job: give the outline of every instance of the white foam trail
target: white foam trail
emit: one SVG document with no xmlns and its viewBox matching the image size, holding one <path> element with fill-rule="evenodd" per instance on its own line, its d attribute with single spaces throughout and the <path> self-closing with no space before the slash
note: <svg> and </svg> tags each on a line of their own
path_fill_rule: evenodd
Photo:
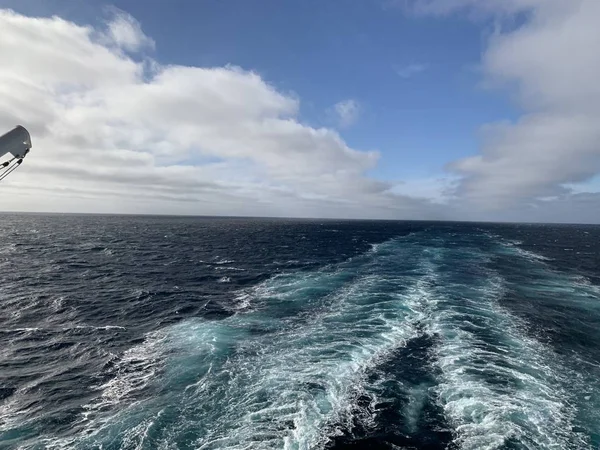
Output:
<svg viewBox="0 0 600 450">
<path fill-rule="evenodd" d="M 220 265 L 228 264 L 236 262 L 234 260 L 224 259 L 220 260 L 216 260 L 215 263 L 215 264 Z"/>
<path fill-rule="evenodd" d="M 501 243 L 507 248 L 515 252 L 521 256 L 527 259 L 534 261 L 551 261 L 552 259 L 548 257 L 539 254 L 532 251 L 527 250 L 521 247 L 522 243 L 521 241 L 503 239 L 497 236 Z"/>
<path fill-rule="evenodd" d="M 571 432 L 575 411 L 564 388 L 565 382 L 550 350 L 524 333 L 518 320 L 498 305 L 497 301 L 503 292 L 502 280 L 490 273 L 477 284 L 471 279 L 467 283 L 454 282 L 432 264 L 428 280 L 423 278 L 423 283 L 441 285 L 441 289 L 421 289 L 423 307 L 431 312 L 427 323 L 430 332 L 438 335 L 437 362 L 442 374 L 437 389 L 439 400 L 448 419 L 455 429 L 457 443 L 461 449 L 501 449 L 513 441 L 523 449 L 583 449 L 586 443 Z M 456 269 L 466 272 L 467 266 Z M 440 257 L 443 252 L 438 248 Z"/>
<path fill-rule="evenodd" d="M 200 449 L 310 449 L 324 445 L 333 429 L 328 428 L 335 423 L 347 424 L 357 407 L 356 400 L 365 390 L 365 371 L 416 334 L 415 321 L 419 314 L 411 309 L 402 289 L 419 278 L 412 272 L 399 276 L 395 271 L 414 269 L 420 258 L 420 250 L 415 255 L 389 251 L 384 245 L 375 252 L 324 271 L 279 276 L 246 293 L 253 310 L 218 321 L 187 321 L 148 336 L 144 343 L 131 349 L 121 359 L 115 377 L 103 386 L 100 398 L 88 408 L 93 414 L 81 436 L 70 442 L 74 445 L 102 445 L 115 429 L 127 429 L 131 448 L 143 441 L 149 425 L 148 416 L 160 409 L 157 405 L 171 404 L 182 419 L 169 433 L 197 435 L 194 446 Z M 148 387 L 154 393 L 146 399 L 136 400 L 140 392 Z"/>
<path fill-rule="evenodd" d="M 52 300 L 52 307 L 55 311 L 59 311 L 63 306 L 63 305 L 65 298 L 64 296 L 58 296 Z"/>
<path fill-rule="evenodd" d="M 0 247 L 0 255 L 7 255 L 11 254 L 15 252 L 17 248 L 17 245 L 14 243 L 9 243 Z"/>
<path fill-rule="evenodd" d="M 486 258 L 475 253 L 453 254 L 464 249 L 445 246 L 442 238 L 423 247 L 417 243 L 386 243 L 336 266 L 314 271 L 280 275 L 238 295 L 237 314 L 220 321 L 188 320 L 147 336 L 146 341 L 122 355 L 114 378 L 102 387 L 102 395 L 87 408 L 91 413 L 81 435 L 51 444 L 68 448 L 115 447 L 132 448 L 178 442 L 185 435 L 186 445 L 201 449 L 313 449 L 323 447 L 331 436 L 339 432 L 333 425 L 349 426 L 352 413 L 370 417 L 370 413 L 359 409 L 357 400 L 362 394 L 377 402 L 375 390 L 367 381 L 365 373 L 423 330 L 437 337 L 435 350 L 440 374 L 436 391 L 440 405 L 455 431 L 455 442 L 461 449 L 499 449 L 512 443 L 525 449 L 585 449 L 585 442 L 571 431 L 575 412 L 565 388 L 568 384 L 550 350 L 524 333 L 520 322 L 497 304 L 504 281 L 485 269 Z M 417 428 L 423 393 L 416 387 L 404 412 L 409 428 Z"/>
<path fill-rule="evenodd" d="M 591 444 L 587 446 L 589 440 L 597 447 L 600 443 L 600 412 L 600 398 L 594 394 L 600 390 L 600 371 L 594 362 L 593 347 L 597 340 L 595 319 L 600 312 L 600 287 L 594 284 L 582 274 L 568 273 L 555 269 L 543 261 L 525 257 L 519 266 L 530 275 L 528 282 L 511 285 L 511 290 L 522 295 L 525 301 L 532 299 L 543 302 L 544 309 L 552 311 L 553 323 L 550 328 L 559 333 L 571 334 L 570 328 L 573 327 L 573 345 L 569 351 L 562 351 L 555 356 L 561 367 L 558 372 L 562 374 L 563 385 L 571 394 L 569 402 L 577 411 L 575 427 L 582 443 L 580 448 L 592 448 Z M 590 333 L 589 341 L 577 345 L 579 339 Z M 566 342 L 566 347 L 570 348 L 570 343 Z M 581 328 L 577 329 L 580 323 Z M 517 252 L 521 256 L 525 256 Z"/>
<path fill-rule="evenodd" d="M 20 402 L 21 392 L 31 387 L 31 385 L 23 386 L 20 391 L 15 392 L 11 397 L 0 404 L 0 433 L 9 431 L 23 423 L 24 421 L 23 417 L 29 412 L 20 408 Z"/>
<path fill-rule="evenodd" d="M 0 330 L 0 332 L 10 333 L 15 332 L 50 332 L 55 333 L 58 331 L 64 332 L 65 331 L 78 330 L 82 329 L 101 330 L 126 330 L 126 328 L 121 326 L 113 325 L 100 326 L 84 325 L 73 325 L 75 326 L 61 327 L 24 327 Z"/>
<path fill-rule="evenodd" d="M 0 332 L 10 333 L 17 332 L 33 332 L 45 330 L 44 328 L 36 327 L 21 327 L 19 328 L 14 328 L 10 329 L 0 330 Z"/>
<path fill-rule="evenodd" d="M 144 342 L 131 348 L 124 353 L 117 363 L 114 377 L 102 385 L 98 387 L 102 392 L 100 397 L 93 403 L 85 406 L 87 418 L 92 412 L 105 409 L 112 406 L 123 404 L 135 397 L 135 394 L 147 387 L 149 383 L 161 368 L 164 361 L 161 354 L 167 337 L 164 332 L 160 331 L 149 334 Z"/>
<path fill-rule="evenodd" d="M 249 440 L 261 439 L 252 448 L 308 449 L 323 444 L 327 437 L 324 433 L 327 423 L 348 421 L 351 410 L 355 407 L 355 400 L 362 390 L 364 371 L 386 352 L 403 345 L 414 333 L 414 329 L 407 325 L 408 310 L 402 311 L 401 298 L 390 299 L 388 306 L 380 306 L 378 317 L 366 314 L 371 306 L 361 305 L 360 300 L 377 280 L 366 276 L 354 282 L 340 294 L 336 306 L 298 330 L 283 330 L 268 337 L 273 350 L 262 354 L 264 338 L 247 344 L 243 359 L 232 358 L 222 370 L 228 374 L 229 391 L 223 393 L 227 399 L 227 406 L 215 420 L 214 430 L 198 442 L 200 449 L 227 448 L 243 448 Z M 206 389 L 203 385 L 198 401 L 208 401 Z M 246 391 L 241 398 L 233 394 Z M 248 354 L 255 354 L 251 359 Z"/>
<path fill-rule="evenodd" d="M 214 270 L 222 271 L 223 270 L 228 271 L 246 271 L 246 269 L 231 266 L 221 265 L 216 266 L 218 267 L 214 267 Z"/>
</svg>

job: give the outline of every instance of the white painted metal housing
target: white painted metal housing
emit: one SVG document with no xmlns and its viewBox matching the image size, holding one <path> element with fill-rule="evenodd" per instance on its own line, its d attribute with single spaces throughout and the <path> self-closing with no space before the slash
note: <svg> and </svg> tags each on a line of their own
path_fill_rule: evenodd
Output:
<svg viewBox="0 0 600 450">
<path fill-rule="evenodd" d="M 0 158 L 9 153 L 13 155 L 16 158 L 23 159 L 32 147 L 30 133 L 22 126 L 18 125 L 17 127 L 0 137 Z"/>
</svg>

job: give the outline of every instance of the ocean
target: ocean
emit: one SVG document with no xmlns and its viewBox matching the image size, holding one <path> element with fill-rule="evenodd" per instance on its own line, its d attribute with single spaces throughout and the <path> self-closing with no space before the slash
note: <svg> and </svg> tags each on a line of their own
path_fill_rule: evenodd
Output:
<svg viewBox="0 0 600 450">
<path fill-rule="evenodd" d="M 600 445 L 600 226 L 418 222 L 78 215 L 1 214 L 0 223 L 0 449 L 597 449 Z"/>
</svg>

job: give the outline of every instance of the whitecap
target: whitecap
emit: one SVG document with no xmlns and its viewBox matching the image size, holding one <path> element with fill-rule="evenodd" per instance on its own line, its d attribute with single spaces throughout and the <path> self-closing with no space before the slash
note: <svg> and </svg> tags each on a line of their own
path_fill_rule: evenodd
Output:
<svg viewBox="0 0 600 450">
<path fill-rule="evenodd" d="M 405 277 L 394 275 L 395 269 L 385 269 L 377 254 L 368 253 L 360 260 L 349 260 L 337 266 L 308 273 L 302 272 L 277 276 L 248 291 L 239 293 L 238 304 L 253 306 L 221 321 L 188 320 L 147 336 L 144 342 L 127 351 L 118 361 L 114 377 L 102 386 L 99 398 L 90 404 L 87 431 L 92 437 L 81 436 L 79 441 L 100 446 L 125 422 L 131 438 L 139 442 L 149 416 L 166 403 L 184 411 L 184 420 L 169 432 L 195 435 L 194 448 L 242 448 L 253 442 L 253 448 L 311 448 L 323 446 L 336 431 L 332 424 L 350 427 L 353 412 L 360 410 L 356 400 L 361 396 L 372 396 L 365 375 L 367 370 L 417 334 L 415 325 L 418 314 L 407 305 L 407 297 L 401 293 L 405 284 L 416 280 L 412 273 Z M 405 265 L 407 255 L 386 253 L 396 264 Z M 365 424 L 373 418 L 370 412 L 363 410 Z M 298 308 L 314 311 L 308 315 L 298 312 Z"/>
<path fill-rule="evenodd" d="M 217 259 L 215 262 L 215 264 L 219 265 L 230 264 L 235 262 L 235 260 L 227 259 Z"/>
<path fill-rule="evenodd" d="M 553 259 L 528 250 L 524 249 L 520 247 L 521 243 L 520 241 L 505 241 L 504 243 L 505 247 L 513 251 L 524 258 L 536 261 L 550 261 Z"/>
<path fill-rule="evenodd" d="M 429 319 L 425 322 L 430 332 L 440 337 L 435 353 L 441 374 L 436 388 L 440 404 L 456 434 L 456 444 L 462 449 L 501 449 L 513 439 L 525 448 L 546 448 L 579 449 L 584 442 L 581 437 L 571 433 L 576 412 L 564 387 L 569 381 L 561 376 L 565 371 L 555 359 L 552 351 L 522 331 L 523 327 L 518 319 L 497 304 L 504 288 L 502 279 L 489 271 L 487 276 L 481 275 L 480 287 L 455 282 L 451 273 L 440 273 L 433 264 L 428 275 L 444 288 L 430 291 L 423 299 L 423 307 L 429 311 Z M 481 332 L 465 325 L 465 314 L 486 325 Z"/>
<path fill-rule="evenodd" d="M 135 346 L 124 352 L 116 364 L 113 377 L 105 383 L 97 387 L 101 392 L 100 396 L 93 402 L 85 406 L 88 417 L 91 412 L 122 404 L 125 406 L 126 402 L 135 399 L 135 394 L 143 391 L 154 378 L 155 374 L 159 371 L 164 361 L 161 355 L 168 336 L 163 330 L 148 334 L 143 343 Z"/>
</svg>

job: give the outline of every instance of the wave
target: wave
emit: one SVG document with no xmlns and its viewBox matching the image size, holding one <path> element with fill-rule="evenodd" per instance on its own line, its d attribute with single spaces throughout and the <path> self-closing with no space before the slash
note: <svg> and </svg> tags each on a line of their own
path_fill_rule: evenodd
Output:
<svg viewBox="0 0 600 450">
<path fill-rule="evenodd" d="M 554 372 L 561 374 L 557 383 L 561 385 L 563 390 L 568 391 L 568 404 L 572 409 L 572 427 L 579 440 L 579 447 L 572 444 L 570 448 L 596 448 L 600 443 L 600 435 L 597 431 L 600 423 L 600 398 L 595 394 L 600 388 L 600 368 L 593 362 L 597 360 L 597 349 L 600 344 L 600 337 L 597 331 L 597 318 L 600 311 L 600 287 L 582 274 L 558 269 L 547 264 L 546 260 L 530 257 L 519 252 L 512 252 L 517 259 L 514 267 L 507 267 L 505 276 L 509 277 L 510 298 L 505 305 L 520 314 L 526 322 L 521 328 L 528 329 L 528 336 L 548 343 L 548 347 L 544 347 L 556 366 Z M 549 350 L 551 345 L 556 351 Z"/>
<path fill-rule="evenodd" d="M 583 433 L 575 432 L 578 410 L 571 389 L 574 374 L 570 372 L 552 350 L 528 334 L 525 323 L 500 305 L 506 289 L 506 281 L 486 264 L 490 256 L 471 249 L 468 258 L 455 270 L 448 270 L 449 266 L 460 259 L 456 252 L 440 251 L 428 274 L 429 282 L 434 287 L 424 301 L 429 312 L 428 330 L 439 337 L 436 359 L 441 374 L 436 388 L 440 402 L 455 431 L 457 445 L 463 449 L 497 449 L 515 446 L 528 449 L 548 448 L 575 449 L 586 448 L 589 444 L 588 437 Z"/>
<path fill-rule="evenodd" d="M 67 331 L 78 330 L 126 330 L 126 327 L 115 325 L 94 326 L 92 325 L 75 325 L 71 326 L 41 327 L 28 327 L 12 328 L 0 330 L 0 333 L 21 333 L 25 332 L 29 333 L 33 332 L 58 333 Z"/>
<path fill-rule="evenodd" d="M 253 309 L 217 322 L 189 320 L 148 336 L 144 342 L 124 354 L 117 366 L 115 377 L 103 386 L 100 398 L 86 409 L 106 413 L 88 417 L 89 423 L 85 432 L 73 445 L 100 445 L 115 436 L 113 430 L 127 426 L 130 442 L 148 442 L 148 421 L 166 408 L 185 422 L 170 423 L 166 411 L 161 416 L 162 425 L 154 421 L 152 442 L 167 442 L 167 434 L 174 444 L 180 435 L 194 436 L 193 446 L 197 448 L 243 448 L 252 442 L 252 448 L 311 448 L 324 445 L 337 427 L 348 426 L 355 411 L 361 409 L 356 400 L 367 393 L 366 370 L 391 351 L 402 346 L 418 332 L 414 325 L 418 319 L 402 291 L 416 279 L 413 273 L 415 256 L 390 253 L 386 255 L 368 253 L 362 260 L 354 259 L 323 272 L 299 273 L 274 277 L 248 293 Z M 395 273 L 403 270 L 409 272 L 405 277 Z"/>
<path fill-rule="evenodd" d="M 521 247 L 523 243 L 521 241 L 515 240 L 504 239 L 500 238 L 499 241 L 507 248 L 515 252 L 519 255 L 527 259 L 535 261 L 552 261 L 552 258 L 547 257 L 537 253 L 525 249 Z"/>
<path fill-rule="evenodd" d="M 97 387 L 102 393 L 93 403 L 86 405 L 84 415 L 87 421 L 93 412 L 103 410 L 114 405 L 124 405 L 136 398 L 136 394 L 142 392 L 153 379 L 165 361 L 161 356 L 161 351 L 168 336 L 161 331 L 149 334 L 142 344 L 133 347 L 123 353 L 116 363 L 113 371 L 116 375 L 105 383 Z"/>
<path fill-rule="evenodd" d="M 219 265 L 230 264 L 235 262 L 234 260 L 226 259 L 221 259 L 218 257 L 216 257 L 214 264 Z"/>
<path fill-rule="evenodd" d="M 235 267 L 231 266 L 220 265 L 216 267 L 214 267 L 214 270 L 219 270 L 219 271 L 223 270 L 228 271 L 246 271 L 246 269 L 242 268 Z"/>
<path fill-rule="evenodd" d="M 115 362 L 108 381 L 98 387 L 101 394 L 86 407 L 80 435 L 48 445 L 58 448 L 124 447 L 177 447 L 207 449 L 308 449 L 329 447 L 336 436 L 361 428 L 366 435 L 375 428 L 386 399 L 386 385 L 397 385 L 407 400 L 397 407 L 408 434 L 418 433 L 431 394 L 451 427 L 454 446 L 464 449 L 537 448 L 579 449 L 588 446 L 587 437 L 576 431 L 577 408 L 568 388 L 572 375 L 548 347 L 528 335 L 522 321 L 499 305 L 507 282 L 489 266 L 490 257 L 470 245 L 449 246 L 445 236 L 427 237 L 417 235 L 378 244 L 362 255 L 317 270 L 281 273 L 254 287 L 237 293 L 233 308 L 236 313 L 218 322 L 192 318 L 147 335 L 143 341 L 124 353 Z M 421 335 L 429 340 L 431 357 L 428 382 L 377 369 Z"/>
<path fill-rule="evenodd" d="M 448 417 L 455 427 L 457 436 L 456 442 L 464 449 L 502 448 L 512 442 L 518 442 L 525 448 L 579 448 L 573 444 L 570 432 L 575 411 L 566 404 L 569 397 L 562 387 L 563 382 L 554 366 L 541 355 L 548 353 L 540 344 L 525 337 L 518 329 L 510 316 L 495 306 L 476 304 L 466 320 L 461 311 L 449 311 L 439 315 L 432 325 L 433 331 L 448 336 L 442 343 L 437 351 L 438 363 L 442 373 L 438 389 L 440 399 Z M 457 326 L 460 320 L 464 326 Z M 492 290 L 488 295 L 495 295 Z"/>
<path fill-rule="evenodd" d="M 9 255 L 15 253 L 17 249 L 17 245 L 14 243 L 7 243 L 9 244 L 4 244 L 0 249 L 0 255 Z"/>
</svg>

